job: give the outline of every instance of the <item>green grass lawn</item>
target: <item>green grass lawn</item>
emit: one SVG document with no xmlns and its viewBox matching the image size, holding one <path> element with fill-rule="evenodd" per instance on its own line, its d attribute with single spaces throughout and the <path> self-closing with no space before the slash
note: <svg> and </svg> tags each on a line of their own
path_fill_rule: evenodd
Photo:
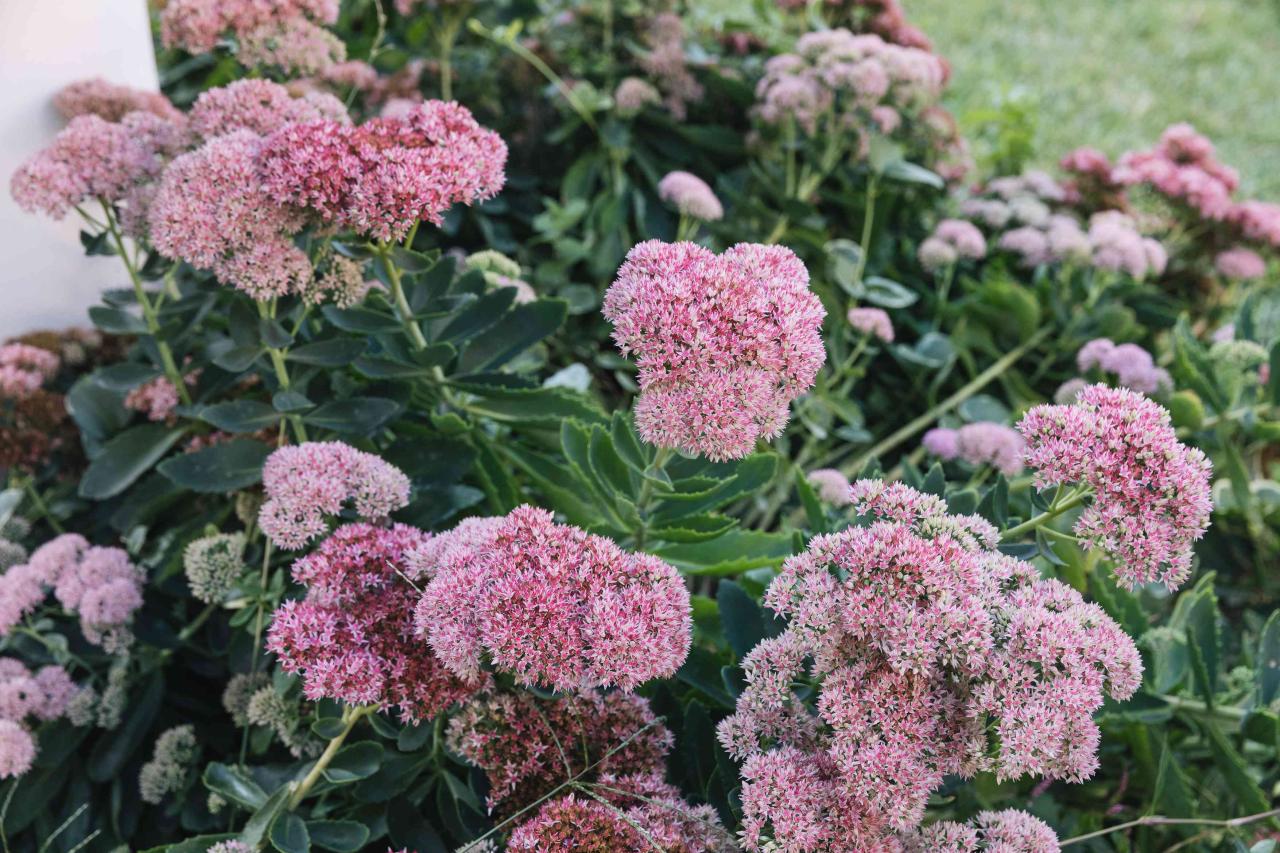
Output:
<svg viewBox="0 0 1280 853">
<path fill-rule="evenodd" d="M 1036 107 L 1035 159 L 1050 165 L 1064 152 L 1083 143 L 1099 147 L 1113 157 L 1126 149 L 1149 145 L 1170 122 L 1190 121 L 1217 143 L 1223 159 L 1241 171 L 1245 192 L 1280 201 L 1280 0 L 903 0 L 909 18 L 933 38 L 939 52 L 951 60 L 954 71 L 949 103 L 968 131 L 983 120 L 982 113 L 1009 97 Z"/>
</svg>

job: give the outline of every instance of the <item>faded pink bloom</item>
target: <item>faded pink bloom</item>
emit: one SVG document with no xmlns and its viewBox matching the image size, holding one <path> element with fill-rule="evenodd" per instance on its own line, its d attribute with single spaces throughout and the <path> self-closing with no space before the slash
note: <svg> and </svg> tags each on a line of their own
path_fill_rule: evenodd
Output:
<svg viewBox="0 0 1280 853">
<path fill-rule="evenodd" d="M 664 176 L 656 187 L 660 198 L 673 206 L 682 214 L 701 221 L 716 221 L 722 218 L 724 213 L 723 207 L 713 191 L 702 179 L 690 173 L 682 171 L 673 171 Z"/>
<path fill-rule="evenodd" d="M 1038 487 L 1076 483 L 1092 489 L 1093 498 L 1076 523 L 1074 531 L 1092 547 L 1102 549 L 1115 563 L 1117 580 L 1127 587 L 1158 581 L 1173 589 L 1190 575 L 1193 542 L 1207 529 L 1212 505 L 1209 480 L 1211 465 L 1202 452 L 1179 443 L 1165 409 L 1136 392 L 1096 385 L 1081 391 L 1074 405 L 1040 405 L 1026 414 L 1018 426 L 1028 443 L 1027 464 L 1036 470 Z"/>
<path fill-rule="evenodd" d="M 653 556 L 624 552 L 610 540 L 553 521 L 549 512 L 524 505 L 498 522 L 474 523 L 438 538 L 458 538 L 475 547 L 459 547 L 450 540 L 431 550 L 445 559 L 432 565 L 420 553 L 412 560 L 430 579 L 415 612 L 417 629 L 448 668 L 464 680 L 479 679 L 487 662 L 497 670 L 511 673 L 519 683 L 564 691 L 613 686 L 628 692 L 647 680 L 672 676 L 688 654 L 691 626 L 689 595 L 676 569 Z"/>
<path fill-rule="evenodd" d="M 1113 271 L 1122 271 L 1137 279 L 1143 279 L 1151 275 L 1158 275 L 1163 271 L 1166 261 L 1163 249 L 1158 243 L 1142 236 L 1131 218 L 1118 211 L 1103 211 L 1092 216 L 1090 220 L 1088 236 L 1093 249 L 1093 265 L 1101 269 Z"/>
<path fill-rule="evenodd" d="M 924 130 L 938 144 L 954 134 L 953 126 L 937 126 L 929 120 L 947 76 L 944 62 L 926 50 L 888 43 L 877 35 L 855 35 L 845 28 L 806 33 L 797 41 L 795 53 L 776 56 L 767 61 L 764 74 L 756 89 L 757 105 L 753 112 L 765 125 L 793 124 L 807 134 L 845 132 L 849 128 L 864 128 L 872 126 L 888 136 L 907 128 Z M 922 119 L 918 122 L 906 122 L 903 115 Z"/>
<path fill-rule="evenodd" d="M 382 710 L 398 709 L 401 719 L 415 724 L 429 720 L 448 707 L 467 698 L 483 681 L 461 681 L 448 672 L 431 650 L 413 636 L 413 604 L 419 593 L 399 573 L 405 553 L 424 542 L 429 535 L 403 524 L 381 529 L 367 524 L 352 524 L 340 527 L 311 553 L 293 564 L 293 579 L 309 589 L 305 599 L 286 602 L 276 610 L 267 637 L 267 649 L 278 656 L 284 671 L 301 675 L 304 695 L 309 699 L 332 698 L 354 705 L 377 704 Z"/>
<path fill-rule="evenodd" d="M 180 47 L 192 53 L 205 53 L 213 50 L 219 38 L 226 33 L 241 37 L 264 26 L 307 18 L 321 24 L 332 24 L 337 21 L 339 0 L 227 0 L 169 0 L 160 16 L 161 41 L 167 47 Z"/>
<path fill-rule="evenodd" d="M 749 851 L 887 850 L 919 824 L 929 795 L 948 773 L 966 777 L 986 769 L 1003 779 L 1034 773 L 1077 781 L 1096 768 L 1097 727 L 1092 718 L 1107 693 L 1121 700 L 1134 692 L 1141 682 L 1141 660 L 1132 641 L 1100 610 L 1063 583 L 1041 580 L 1035 567 L 997 552 L 997 531 L 979 517 L 949 515 L 942 500 L 902 485 L 861 480 L 851 488 L 854 502 L 869 524 L 812 539 L 806 552 L 789 559 L 766 593 L 765 604 L 789 621 L 785 632 L 758 645 L 743 662 L 747 685 L 734 714 L 720 725 L 720 740 L 730 754 L 743 760 L 743 845 Z M 993 841 L 1017 839 L 1018 823 L 992 818 L 975 827 L 977 838 L 989 829 Z M 807 701 L 791 687 L 797 681 L 815 686 L 816 696 Z"/>
<path fill-rule="evenodd" d="M 403 472 L 374 455 L 357 450 L 341 442 L 308 442 L 301 445 L 281 447 L 269 456 L 263 468 L 263 483 L 267 498 L 259 513 L 259 525 L 275 546 L 296 551 L 327 530 L 326 518 L 338 515 L 347 501 L 351 501 L 358 516 L 373 521 L 382 520 L 408 503 L 411 482 Z"/>
<path fill-rule="evenodd" d="M 613 336 L 623 354 L 637 357 L 641 394 L 637 406 L 637 428 L 647 442 L 719 459 L 738 458 L 750 452 L 758 439 L 776 436 L 788 420 L 788 403 L 811 385 L 826 356 L 819 329 L 825 312 L 818 297 L 809 290 L 807 269 L 788 248 L 740 243 L 719 256 L 697 244 L 648 241 L 633 247 L 604 299 L 603 313 L 614 325 Z"/>
<path fill-rule="evenodd" d="M 921 242 L 917 251 L 917 257 L 922 267 L 931 272 L 935 272 L 946 269 L 956 263 L 959 257 L 955 247 L 935 236 L 930 236 Z"/>
<path fill-rule="evenodd" d="M 1172 390 L 1173 384 L 1168 372 L 1156 366 L 1150 353 L 1138 345 L 1130 343 L 1116 345 L 1107 338 L 1091 340 L 1083 346 L 1077 354 L 1077 365 L 1082 372 L 1087 372 L 1095 368 L 1104 373 L 1114 374 L 1117 384 L 1148 395 Z"/>
<path fill-rule="evenodd" d="M 1228 221 L 1240 228 L 1245 238 L 1268 244 L 1273 247 L 1280 248 L 1280 205 L 1251 200 L 1235 204 L 1227 214 Z"/>
<path fill-rule="evenodd" d="M 615 106 L 619 114 L 625 117 L 633 117 L 639 114 L 646 106 L 660 104 L 662 100 L 661 93 L 650 83 L 642 78 L 634 77 L 627 77 L 620 82 L 613 95 Z"/>
<path fill-rule="evenodd" d="M 925 433 L 922 439 L 922 445 L 928 453 L 945 461 L 949 461 L 958 458 L 960 453 L 959 446 L 959 432 L 955 429 L 938 427 L 931 429 Z"/>
<path fill-rule="evenodd" d="M 166 377 L 160 376 L 130 390 L 123 401 L 126 408 L 145 414 L 152 422 L 170 422 L 174 417 L 174 411 L 181 401 L 175 385 Z M 185 385 L 192 387 L 198 382 L 201 370 L 197 369 L 187 374 L 184 378 Z"/>
<path fill-rule="evenodd" d="M 301 17 L 264 25 L 244 34 L 241 38 L 237 58 L 246 67 L 276 67 L 290 74 L 311 75 L 318 74 L 346 59 L 346 45 L 338 36 L 326 29 Z"/>
<path fill-rule="evenodd" d="M 11 177 L 10 190 L 15 202 L 27 212 L 41 212 L 55 219 L 62 219 L 69 210 L 83 203 L 100 200 L 111 202 L 124 199 L 136 185 L 154 178 L 164 165 L 153 137 L 135 131 L 126 123 L 113 123 L 91 114 L 78 116 L 56 135 L 50 145 L 26 161 Z M 139 116 L 148 116 L 147 121 L 163 122 L 147 113 L 133 113 Z"/>
<path fill-rule="evenodd" d="M 545 700 L 527 692 L 485 693 L 472 698 L 450 717 L 446 742 L 450 750 L 484 771 L 490 786 L 486 804 L 497 814 L 505 817 L 531 804 L 557 787 L 566 778 L 585 771 L 595 763 L 589 783 L 602 774 L 618 775 L 661 773 L 673 741 L 671 733 L 655 717 L 646 698 L 614 692 L 591 691 Z M 562 752 L 555 744 L 574 744 L 573 749 Z"/>
<path fill-rule="evenodd" d="M 45 666 L 34 674 L 17 658 L 1 657 L 0 662 L 0 719 L 21 723 L 30 715 L 41 721 L 51 721 L 62 716 L 68 704 L 80 689 L 61 666 Z"/>
<path fill-rule="evenodd" d="M 240 130 L 249 130 L 260 137 L 291 124 L 326 120 L 341 123 L 349 123 L 345 107 L 331 95 L 311 93 L 295 99 L 284 86 L 262 79 L 242 79 L 221 87 L 205 90 L 197 99 L 189 115 L 191 129 L 207 140 Z"/>
<path fill-rule="evenodd" d="M 892 343 L 894 339 L 894 329 L 890 317 L 883 309 L 872 307 L 852 307 L 847 313 L 846 318 L 852 328 L 864 334 L 877 338 L 885 343 Z"/>
<path fill-rule="evenodd" d="M 316 122 L 286 126 L 268 138 L 261 165 L 266 190 L 277 203 L 310 209 L 324 220 L 380 240 L 400 240 L 420 219 L 439 225 L 445 212 L 455 204 L 472 204 L 495 196 L 505 181 L 506 146 L 497 134 L 478 125 L 467 108 L 452 102 L 426 101 L 397 118 L 377 118 L 353 128 L 332 122 Z"/>
<path fill-rule="evenodd" d="M 18 723 L 5 719 L 0 719 L 0 779 L 20 777 L 29 771 L 36 754 L 35 741 L 29 732 Z"/>
<path fill-rule="evenodd" d="M 662 91 L 667 109 L 675 119 L 684 119 L 688 103 L 700 101 L 704 94 L 704 89 L 689 69 L 684 46 L 684 23 L 679 15 L 671 12 L 660 12 L 650 20 L 643 37 L 650 50 L 639 57 L 639 64 Z"/>
<path fill-rule="evenodd" d="M 89 642 L 113 650 L 127 645 L 130 640 L 128 629 L 133 613 L 142 603 L 141 593 L 146 571 L 131 563 L 126 552 L 117 548 L 93 547 L 79 534 L 62 534 L 34 551 L 26 563 L 12 567 L 0 577 L 0 635 L 6 634 L 23 618 L 41 604 L 51 588 L 60 604 L 67 610 L 78 613 L 82 632 Z"/>
<path fill-rule="evenodd" d="M 821 500 L 836 506 L 844 506 L 851 503 L 849 481 L 845 475 L 836 469 L 827 468 L 810 471 L 806 476 L 807 481 L 813 486 Z"/>
<path fill-rule="evenodd" d="M 298 211 L 276 204 L 261 184 L 258 168 L 261 139 L 243 128 L 212 139 L 198 149 L 175 159 L 165 171 L 151 206 L 150 218 L 153 245 L 161 254 L 210 271 L 258 300 L 300 291 L 313 276 L 309 259 L 291 240 L 306 222 Z"/>
<path fill-rule="evenodd" d="M 1042 853 L 1051 853 L 1060 849 L 1057 836 L 1049 826 L 1042 821 L 1022 811 L 1009 809 L 998 812 L 986 811 L 980 813 L 966 825 L 951 821 L 940 821 L 905 834 L 902 840 L 904 853 Z"/>
<path fill-rule="evenodd" d="M 163 94 L 111 83 L 100 76 L 71 83 L 59 90 L 53 97 L 53 105 L 68 121 L 80 115 L 93 114 L 109 122 L 118 122 L 131 112 L 139 111 L 152 113 L 169 122 L 180 124 L 184 121 L 183 115 Z"/>
<path fill-rule="evenodd" d="M 510 851 L 592 850 L 631 851 L 657 849 L 671 853 L 734 853 L 738 848 L 730 834 L 724 830 L 714 809 L 709 806 L 694 806 L 687 803 L 676 788 L 663 782 L 659 773 L 622 777 L 606 777 L 596 795 L 601 799 L 573 793 L 549 800 L 512 833 L 506 848 Z"/>
<path fill-rule="evenodd" d="M 1025 446 L 1020 434 L 1015 430 L 1002 424 L 987 422 L 965 424 L 957 431 L 956 448 L 958 457 L 975 466 L 989 464 L 1007 476 L 1018 475 L 1023 469 L 1022 458 Z"/>
<path fill-rule="evenodd" d="M 1019 255 L 1021 265 L 1028 267 L 1038 266 L 1051 260 L 1048 239 L 1045 233 L 1036 227 L 1022 226 L 1003 233 L 997 241 L 998 248 Z"/>
<path fill-rule="evenodd" d="M 985 239 L 980 230 L 968 221 L 956 219 L 945 219 L 940 222 L 935 229 L 933 236 L 953 247 L 960 258 L 980 259 L 985 256 L 987 248 Z"/>
<path fill-rule="evenodd" d="M 61 362 L 58 356 L 46 350 L 18 342 L 0 345 L 0 398 L 21 399 L 40 389 L 47 380 L 53 378 L 59 370 Z"/>
<path fill-rule="evenodd" d="M 1238 187 L 1238 175 L 1234 170 L 1216 160 L 1212 144 L 1187 124 L 1177 124 L 1168 128 L 1154 148 L 1146 151 L 1129 152 L 1122 156 L 1112 172 L 1112 180 L 1124 186 L 1144 184 L 1172 201 L 1185 204 L 1206 219 L 1219 220 L 1226 218 L 1233 209 L 1232 195 Z"/>
<path fill-rule="evenodd" d="M 1260 278 L 1266 273 L 1266 262 L 1260 255 L 1249 249 L 1242 247 L 1237 247 L 1220 252 L 1214 259 L 1215 269 L 1226 278 L 1236 280 L 1246 280 Z"/>
</svg>

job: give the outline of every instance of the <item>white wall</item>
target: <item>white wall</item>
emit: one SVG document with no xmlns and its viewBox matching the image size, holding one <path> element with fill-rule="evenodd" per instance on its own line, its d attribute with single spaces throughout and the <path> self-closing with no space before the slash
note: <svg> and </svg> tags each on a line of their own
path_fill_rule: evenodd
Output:
<svg viewBox="0 0 1280 853">
<path fill-rule="evenodd" d="M 0 0 L 0 338 L 39 328 L 88 324 L 86 313 L 102 288 L 128 286 L 119 258 L 86 258 L 80 248 L 78 218 L 73 212 L 61 223 L 19 210 L 7 191 L 11 174 L 28 157 L 45 145 L 64 123 L 50 103 L 54 93 L 69 82 L 96 76 L 141 88 L 156 89 L 158 84 L 145 0 Z"/>
</svg>

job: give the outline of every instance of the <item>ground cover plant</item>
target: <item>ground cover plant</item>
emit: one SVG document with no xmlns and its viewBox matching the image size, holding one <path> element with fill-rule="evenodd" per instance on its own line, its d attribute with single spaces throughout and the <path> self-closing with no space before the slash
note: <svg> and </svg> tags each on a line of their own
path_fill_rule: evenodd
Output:
<svg viewBox="0 0 1280 853">
<path fill-rule="evenodd" d="M 33 215 L 81 221 L 83 248 L 127 283 L 87 310 L 92 329 L 34 333 L 0 347 L 0 831 L 6 850 L 335 851 L 826 851 L 1273 850 L 1280 830 L 1280 652 L 1277 442 L 1280 438 L 1280 205 L 1251 196 L 1208 138 L 1184 121 L 1124 151 L 1077 139 L 1053 171 L 981 168 L 944 103 L 953 68 L 894 0 L 768 5 L 748 28 L 729 15 L 629 3 L 172 0 L 154 12 L 165 96 L 89 79 L 57 95 L 67 126 L 9 179 L 12 197 Z"/>
</svg>

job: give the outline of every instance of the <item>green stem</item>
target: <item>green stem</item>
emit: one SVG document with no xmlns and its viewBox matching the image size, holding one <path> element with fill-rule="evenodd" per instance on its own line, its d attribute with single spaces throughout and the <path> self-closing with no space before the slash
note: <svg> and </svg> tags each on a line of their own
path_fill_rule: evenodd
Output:
<svg viewBox="0 0 1280 853">
<path fill-rule="evenodd" d="M 144 288 L 137 269 L 129 256 L 113 212 L 104 200 L 101 204 L 106 217 L 108 231 L 129 275 L 138 301 L 141 307 L 150 336 L 154 339 L 160 356 L 164 372 L 184 404 L 189 405 L 191 401 L 185 382 L 178 368 L 168 343 L 160 337 L 160 325 L 154 309 Z"/>
<path fill-rule="evenodd" d="M 592 130 L 599 134 L 599 128 L 590 110 L 579 101 L 574 91 L 547 63 L 519 42 L 509 30 L 501 36 L 474 18 L 468 21 L 469 28 L 478 35 L 508 49 L 539 71 L 566 99 L 577 114 Z"/>
<path fill-rule="evenodd" d="M 37 510 L 55 532 L 59 534 L 65 533 L 65 529 L 58 520 L 54 517 L 35 484 L 34 477 L 25 478 L 24 485 L 25 489 L 33 504 Z"/>
<path fill-rule="evenodd" d="M 1211 706 L 1202 701 L 1164 694 L 1160 694 L 1158 698 L 1167 703 L 1176 710 L 1183 711 L 1191 714 L 1211 717 L 1238 725 L 1250 712 L 1245 709 L 1236 707 L 1215 705 Z"/>
<path fill-rule="evenodd" d="M 853 281 L 855 288 L 861 285 L 865 273 L 870 250 L 870 244 L 875 216 L 875 207 L 878 191 L 879 175 L 873 172 L 870 176 L 868 183 L 865 203 L 863 227 L 860 242 L 860 251 L 854 274 Z"/>
<path fill-rule="evenodd" d="M 1156 815 L 1147 815 L 1115 826 L 1059 841 L 1059 846 L 1064 847 L 1077 844 L 1127 829 L 1148 826 L 1206 826 L 1230 829 L 1280 816 L 1280 808 L 1256 814 L 1224 820 L 1191 818 L 1172 818 Z"/>
<path fill-rule="evenodd" d="M 1011 367 L 1049 335 L 1054 330 L 1047 326 L 1038 331 L 1020 345 L 1007 353 L 960 389 L 921 415 L 883 439 L 852 462 L 842 466 L 841 470 L 848 475 L 857 475 L 870 459 L 882 456 L 930 425 L 941 415 L 951 410 L 978 392 Z"/>
<path fill-rule="evenodd" d="M 773 229 L 763 242 L 767 245 L 774 245 L 783 235 L 789 226 L 789 220 L 785 214 L 780 216 Z"/>
<path fill-rule="evenodd" d="M 635 539 L 635 550 L 642 550 L 647 542 L 649 520 L 647 514 L 654 487 L 655 480 L 649 475 L 661 473 L 675 453 L 671 448 L 658 447 L 654 458 L 646 470 L 642 482 L 641 489 L 636 502 L 636 509 L 640 519 L 640 525 L 636 532 Z"/>
<path fill-rule="evenodd" d="M 287 351 L 269 346 L 268 352 L 280 390 L 287 391 L 291 389 L 291 379 L 285 358 Z M 307 442 L 308 436 L 305 427 L 300 418 L 296 416 L 284 416 L 292 427 L 298 442 Z M 260 316 L 266 319 L 274 319 L 275 313 L 274 302 L 269 309 L 264 302 L 257 302 Z"/>
<path fill-rule="evenodd" d="M 1086 488 L 1079 488 L 1060 501 L 1056 499 L 1048 510 L 1021 523 L 1003 532 L 1001 537 L 1002 541 L 1012 541 L 1047 524 L 1054 519 L 1068 511 L 1083 504 L 1093 494 Z"/>
<path fill-rule="evenodd" d="M 344 726 L 341 732 L 330 740 L 326 748 L 316 761 L 312 768 L 293 791 L 288 806 L 290 810 L 296 809 L 302 801 L 320 779 L 324 771 L 328 767 L 359 720 L 375 712 L 377 706 L 349 706 L 344 709 L 342 719 Z"/>
<path fill-rule="evenodd" d="M 935 325 L 941 326 L 942 317 L 948 302 L 950 288 L 953 282 L 956 266 L 957 265 L 953 263 L 948 266 L 941 282 L 939 288 L 935 310 Z"/>
<path fill-rule="evenodd" d="M 427 342 L 418 324 L 415 319 L 403 288 L 400 270 L 391 257 L 391 245 L 385 242 L 378 245 L 378 252 L 386 268 L 397 313 L 406 333 L 416 349 L 420 351 L 426 349 Z"/>
</svg>

